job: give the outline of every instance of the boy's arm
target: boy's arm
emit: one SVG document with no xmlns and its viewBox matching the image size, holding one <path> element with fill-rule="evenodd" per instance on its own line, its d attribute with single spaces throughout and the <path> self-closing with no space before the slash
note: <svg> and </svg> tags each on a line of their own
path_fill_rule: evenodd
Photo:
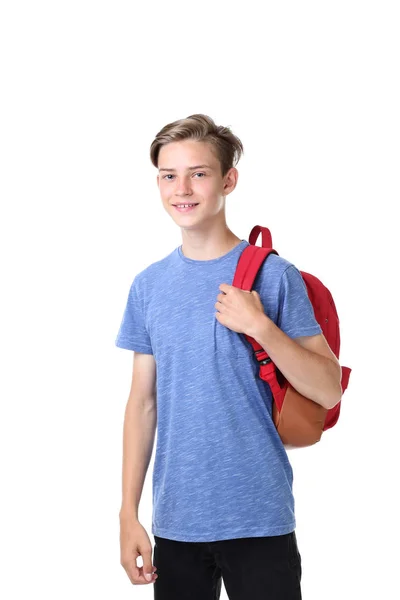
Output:
<svg viewBox="0 0 400 600">
<path fill-rule="evenodd" d="M 122 498 L 120 517 L 128 517 L 138 521 L 138 509 L 146 474 L 152 453 L 157 423 L 156 374 L 156 363 L 153 355 L 135 352 L 131 387 L 125 411 L 123 434 Z"/>
<path fill-rule="evenodd" d="M 340 400 L 342 395 L 341 380 L 341 367 L 336 357 L 330 348 L 323 334 L 311 336 L 304 336 L 292 339 L 273 323 L 264 313 L 259 317 L 254 330 L 249 334 L 263 347 L 277 367 L 296 390 L 300 393 L 328 409 L 333 408 Z"/>
</svg>

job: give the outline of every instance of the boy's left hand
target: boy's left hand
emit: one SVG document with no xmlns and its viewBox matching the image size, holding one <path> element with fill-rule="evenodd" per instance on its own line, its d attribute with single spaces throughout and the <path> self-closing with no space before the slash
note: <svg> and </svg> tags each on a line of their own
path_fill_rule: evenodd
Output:
<svg viewBox="0 0 400 600">
<path fill-rule="evenodd" d="M 266 317 L 264 309 L 259 295 L 255 290 L 247 291 L 225 283 L 222 283 L 218 288 L 223 292 L 217 296 L 217 300 L 215 307 L 218 311 L 215 316 L 221 324 L 238 333 L 242 333 L 252 336 L 251 332 L 255 330 L 259 322 Z"/>
</svg>

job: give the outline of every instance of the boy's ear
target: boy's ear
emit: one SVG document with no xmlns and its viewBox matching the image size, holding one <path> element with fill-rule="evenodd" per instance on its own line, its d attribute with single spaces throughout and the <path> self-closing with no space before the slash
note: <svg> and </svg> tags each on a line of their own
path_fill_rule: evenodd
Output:
<svg viewBox="0 0 400 600">
<path fill-rule="evenodd" d="M 227 189 L 229 190 L 228 193 L 232 192 L 235 188 L 237 183 L 238 177 L 239 174 L 237 169 L 233 166 L 228 172 L 225 177 L 224 190 Z"/>
</svg>

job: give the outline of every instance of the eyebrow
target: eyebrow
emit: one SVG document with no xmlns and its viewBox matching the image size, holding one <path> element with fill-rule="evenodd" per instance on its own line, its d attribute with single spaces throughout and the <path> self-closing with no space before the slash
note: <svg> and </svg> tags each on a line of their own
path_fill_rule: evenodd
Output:
<svg viewBox="0 0 400 600">
<path fill-rule="evenodd" d="M 192 166 L 193 167 L 188 167 L 187 170 L 194 170 L 200 168 L 207 168 L 212 170 L 212 167 L 208 166 L 210 165 L 203 164 L 202 165 Z M 159 171 L 174 171 L 177 169 L 171 168 L 160 168 Z"/>
</svg>

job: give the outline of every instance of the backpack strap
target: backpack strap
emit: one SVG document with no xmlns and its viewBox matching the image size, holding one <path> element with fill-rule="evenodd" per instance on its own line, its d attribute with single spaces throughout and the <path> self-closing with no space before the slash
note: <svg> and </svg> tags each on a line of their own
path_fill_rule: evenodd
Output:
<svg viewBox="0 0 400 600">
<path fill-rule="evenodd" d="M 277 251 L 271 248 L 265 248 L 253 245 L 249 245 L 244 249 L 239 258 L 236 269 L 232 285 L 239 288 L 247 291 L 251 291 L 255 279 L 262 265 L 268 256 L 273 253 L 278 255 Z"/>
<path fill-rule="evenodd" d="M 253 284 L 262 265 L 271 253 L 278 255 L 278 252 L 271 247 L 260 247 L 251 244 L 245 248 L 240 257 L 237 266 L 232 285 L 239 288 L 247 291 L 251 291 Z M 260 366 L 260 378 L 268 383 L 274 396 L 274 400 L 280 410 L 283 403 L 284 395 L 286 387 L 281 388 L 277 378 L 275 365 L 270 358 L 268 354 L 256 340 L 245 333 L 244 336 L 252 346 L 254 351 L 255 356 Z M 266 228 L 262 228 L 254 235 L 258 236 L 260 231 Z M 267 241 L 271 238 L 266 237 Z M 253 231 L 258 227 L 256 226 Z"/>
<path fill-rule="evenodd" d="M 255 225 L 251 231 L 249 238 L 249 243 L 252 245 L 256 245 L 257 239 L 260 233 L 262 233 L 262 248 L 272 248 L 272 237 L 269 229 L 258 225 Z"/>
</svg>

